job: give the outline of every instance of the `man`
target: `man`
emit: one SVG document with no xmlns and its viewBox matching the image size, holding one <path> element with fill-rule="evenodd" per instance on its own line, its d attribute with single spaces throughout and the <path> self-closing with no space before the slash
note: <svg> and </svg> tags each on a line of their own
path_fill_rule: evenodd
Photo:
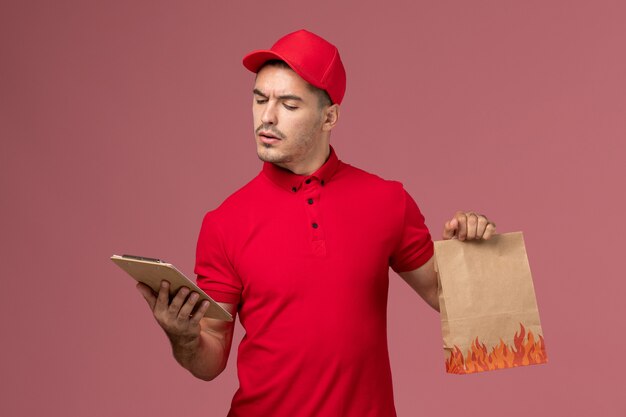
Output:
<svg viewBox="0 0 626 417">
<path fill-rule="evenodd" d="M 264 163 L 260 174 L 205 216 L 198 242 L 196 269 L 199 286 L 235 316 L 237 312 L 246 333 L 239 347 L 238 368 L 240 387 L 234 396 L 229 416 L 395 416 L 386 334 L 386 308 L 390 265 L 432 307 L 438 311 L 437 280 L 433 265 L 433 244 L 418 207 L 399 182 L 385 180 L 340 161 L 329 142 L 332 129 L 338 123 L 345 86 L 345 72 L 336 48 L 320 37 L 303 30 L 282 37 L 270 50 L 253 52 L 244 58 L 244 65 L 257 74 L 253 91 L 253 113 L 257 154 Z M 198 295 L 182 288 L 169 304 L 167 281 L 156 295 L 147 286 L 138 286 L 169 338 L 177 361 L 195 376 L 210 381 L 224 370 L 231 347 L 234 323 L 203 318 L 207 305 L 196 306 Z M 495 225 L 479 214 L 459 212 L 444 225 L 443 239 L 488 239 L 495 231 Z"/>
</svg>

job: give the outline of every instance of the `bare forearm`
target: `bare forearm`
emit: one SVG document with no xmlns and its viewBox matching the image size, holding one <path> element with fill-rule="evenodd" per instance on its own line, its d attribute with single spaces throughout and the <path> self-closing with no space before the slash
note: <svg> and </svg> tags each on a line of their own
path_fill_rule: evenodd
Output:
<svg viewBox="0 0 626 417">
<path fill-rule="evenodd" d="M 417 269 L 412 271 L 401 272 L 400 275 L 426 302 L 428 304 L 437 311 L 439 311 L 438 282 L 438 277 L 434 267 L 434 257 L 427 261 L 427 262 Z"/>
<path fill-rule="evenodd" d="M 233 320 L 227 321 L 204 317 L 210 305 L 207 300 L 201 301 L 198 308 L 196 305 L 200 298 L 198 293 L 192 292 L 186 287 L 180 288 L 170 303 L 169 296 L 170 282 L 163 280 L 157 294 L 150 287 L 142 283 L 137 283 L 137 288 L 148 303 L 156 320 L 164 331 L 171 343 L 173 354 L 178 363 L 197 377 L 206 380 L 211 380 L 218 376 L 225 368 L 232 341 L 236 311 L 236 304 L 219 303 L 221 307 L 227 310 L 232 315 Z"/>
<path fill-rule="evenodd" d="M 209 381 L 212 380 L 220 374 L 225 367 L 226 361 L 226 355 L 224 342 L 207 332 L 201 332 L 199 338 L 185 342 L 178 342 L 170 340 L 174 357 L 178 363 L 198 378 Z"/>
<path fill-rule="evenodd" d="M 438 292 L 438 288 L 436 286 L 423 294 L 420 294 L 426 302 L 428 304 L 435 310 L 438 312 L 440 311 L 439 299 Z"/>
</svg>

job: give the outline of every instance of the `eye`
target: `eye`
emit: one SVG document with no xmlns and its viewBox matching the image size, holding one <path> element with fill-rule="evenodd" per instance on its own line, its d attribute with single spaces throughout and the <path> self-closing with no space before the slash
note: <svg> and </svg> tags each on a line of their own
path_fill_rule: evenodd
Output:
<svg viewBox="0 0 626 417">
<path fill-rule="evenodd" d="M 259 104 L 263 104 L 267 102 L 267 99 L 259 98 L 255 99 L 256 103 Z"/>
<path fill-rule="evenodd" d="M 296 106 L 292 106 L 287 104 L 283 104 L 284 107 L 288 110 L 292 111 L 298 109 L 298 107 Z"/>
</svg>

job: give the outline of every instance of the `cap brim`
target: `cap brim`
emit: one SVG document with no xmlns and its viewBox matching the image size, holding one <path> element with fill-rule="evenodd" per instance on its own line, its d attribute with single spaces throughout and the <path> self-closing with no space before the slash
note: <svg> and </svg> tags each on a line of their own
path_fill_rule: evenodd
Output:
<svg viewBox="0 0 626 417">
<path fill-rule="evenodd" d="M 262 66 L 268 61 L 273 60 L 279 60 L 283 61 L 297 74 L 308 83 L 325 91 L 326 88 L 315 81 L 286 58 L 283 56 L 271 50 L 258 50 L 250 53 L 243 58 L 243 65 L 252 72 L 257 73 Z"/>
<path fill-rule="evenodd" d="M 270 60 L 281 60 L 287 62 L 287 64 L 291 66 L 285 58 L 278 54 L 272 51 L 268 50 L 258 50 L 250 53 L 243 58 L 243 64 L 246 68 L 252 72 L 257 73 L 260 67 L 266 62 Z"/>
</svg>

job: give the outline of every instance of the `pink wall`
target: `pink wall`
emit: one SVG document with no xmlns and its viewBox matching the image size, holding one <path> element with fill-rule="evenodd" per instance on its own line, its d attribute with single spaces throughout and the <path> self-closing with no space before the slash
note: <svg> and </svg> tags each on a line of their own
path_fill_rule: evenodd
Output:
<svg viewBox="0 0 626 417">
<path fill-rule="evenodd" d="M 128 278 L 107 259 L 113 253 L 127 252 L 166 258 L 191 276 L 201 216 L 257 173 L 261 166 L 254 151 L 250 108 L 252 77 L 239 62 L 250 49 L 268 47 L 279 35 L 304 27 L 330 39 L 340 48 L 349 76 L 341 123 L 331 139 L 341 159 L 387 178 L 401 180 L 420 205 L 435 236 L 439 238 L 444 221 L 457 209 L 474 209 L 491 215 L 501 232 L 524 230 L 550 362 L 546 365 L 467 376 L 445 375 L 438 317 L 394 274 L 390 287 L 389 338 L 398 415 L 567 416 L 626 416 L 623 374 L 626 345 L 623 260 L 626 111 L 626 7 L 623 1 L 460 1 L 316 2 L 304 8 L 296 2 L 183 1 L 3 2 L 0 8 L 0 224 L 3 279 L 0 416 L 146 416 L 150 415 L 225 416 L 236 385 L 235 350 L 225 373 L 210 384 L 195 380 L 172 360 L 166 340 Z M 235 344 L 244 331 L 238 324 Z"/>
</svg>

